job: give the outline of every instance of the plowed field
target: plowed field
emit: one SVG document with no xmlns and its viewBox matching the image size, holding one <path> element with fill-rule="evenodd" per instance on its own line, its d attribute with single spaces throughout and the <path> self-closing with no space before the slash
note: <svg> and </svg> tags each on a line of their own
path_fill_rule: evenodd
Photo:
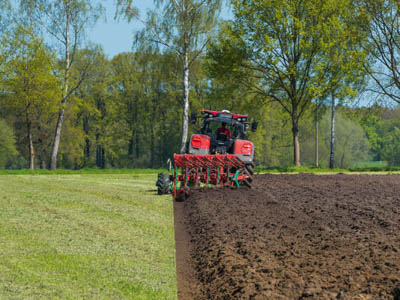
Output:
<svg viewBox="0 0 400 300">
<path fill-rule="evenodd" d="M 227 188 L 219 189 L 195 190 L 187 200 L 175 203 L 175 219 L 179 299 L 400 299 L 400 175 L 318 175 L 300 174 L 296 175 L 259 175 L 255 177 L 252 190 L 244 188 L 237 190 Z"/>
</svg>

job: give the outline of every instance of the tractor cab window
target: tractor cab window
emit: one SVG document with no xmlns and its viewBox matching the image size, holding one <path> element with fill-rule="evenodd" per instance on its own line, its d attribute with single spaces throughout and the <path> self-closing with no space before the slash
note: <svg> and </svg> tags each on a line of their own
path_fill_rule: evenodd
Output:
<svg viewBox="0 0 400 300">
<path fill-rule="evenodd" d="M 222 123 L 217 121 L 214 122 L 209 122 L 206 128 L 206 134 L 210 135 L 217 139 L 218 140 L 225 140 L 229 139 L 229 135 L 228 137 L 220 131 L 217 129 L 222 128 Z M 234 129 L 230 124 L 225 123 L 225 127 L 232 135 L 232 133 Z"/>
<path fill-rule="evenodd" d="M 236 139 L 237 138 L 239 137 L 239 130 L 237 126 L 235 126 L 233 131 L 232 134 L 232 138 Z"/>
</svg>

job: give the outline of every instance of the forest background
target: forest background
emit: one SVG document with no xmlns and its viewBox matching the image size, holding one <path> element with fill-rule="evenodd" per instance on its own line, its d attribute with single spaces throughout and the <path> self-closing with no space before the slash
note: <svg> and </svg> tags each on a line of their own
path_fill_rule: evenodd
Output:
<svg viewBox="0 0 400 300">
<path fill-rule="evenodd" d="M 399 0 L 332 0 L 326 1 L 312 0 L 253 0 L 245 1 L 187 0 L 155 1 L 155 8 L 144 13 L 138 11 L 135 1 L 121 0 L 117 2 L 116 17 L 143 23 L 143 28 L 134 35 L 132 52 L 123 52 L 109 59 L 100 46 L 92 43 L 86 33 L 105 12 L 101 1 L 69 0 L 28 0 L 12 1 L 0 0 L 0 169 L 40 168 L 44 169 L 119 168 L 164 168 L 173 154 L 184 150 L 187 139 L 200 125 L 188 123 L 189 112 L 199 112 L 202 108 L 216 110 L 226 109 L 236 113 L 249 114 L 250 120 L 258 120 L 258 132 L 248 134 L 256 148 L 256 164 L 263 167 L 299 165 L 313 167 L 400 166 L 400 83 L 399 79 L 400 23 Z M 219 11 L 229 5 L 234 17 L 227 21 L 222 20 Z"/>
</svg>

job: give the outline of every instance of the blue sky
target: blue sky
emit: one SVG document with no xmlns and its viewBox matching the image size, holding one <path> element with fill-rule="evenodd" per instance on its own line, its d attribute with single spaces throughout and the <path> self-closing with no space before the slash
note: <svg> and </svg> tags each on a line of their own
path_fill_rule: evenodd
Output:
<svg viewBox="0 0 400 300">
<path fill-rule="evenodd" d="M 88 30 L 87 37 L 89 41 L 102 45 L 103 48 L 106 54 L 111 58 L 119 53 L 129 51 L 131 51 L 134 32 L 141 29 L 141 25 L 139 22 L 129 23 L 122 19 L 118 21 L 114 19 L 116 8 L 116 0 L 106 0 L 102 2 L 105 8 L 105 16 L 100 19 L 92 30 Z M 142 1 L 137 1 L 137 5 L 141 14 L 153 7 L 152 1 L 140 0 Z"/>
<path fill-rule="evenodd" d="M 114 18 L 116 7 L 116 0 L 104 0 L 102 3 L 106 10 L 105 14 L 106 16 L 100 19 L 96 25 L 92 30 L 88 30 L 87 37 L 89 41 L 102 45 L 105 53 L 111 58 L 119 53 L 129 51 L 131 50 L 134 33 L 142 28 L 140 22 L 128 23 L 124 20 L 116 21 Z M 145 15 L 145 11 L 154 7 L 152 0 L 137 0 L 135 1 L 141 15 Z M 227 8 L 222 13 L 223 18 L 228 18 L 231 14 Z"/>
</svg>

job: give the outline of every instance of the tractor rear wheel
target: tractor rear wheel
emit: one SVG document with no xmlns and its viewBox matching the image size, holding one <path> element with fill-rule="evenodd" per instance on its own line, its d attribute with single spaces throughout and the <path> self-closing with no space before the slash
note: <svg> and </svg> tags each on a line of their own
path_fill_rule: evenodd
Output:
<svg viewBox="0 0 400 300">
<path fill-rule="evenodd" d="M 254 174 L 254 165 L 251 163 L 248 164 L 247 165 L 246 163 L 245 168 L 250 175 L 253 176 Z"/>
<path fill-rule="evenodd" d="M 248 176 L 244 181 L 245 185 L 251 187 L 252 182 L 253 180 L 254 170 L 254 166 L 251 164 L 246 164 L 244 169 L 244 173 Z"/>
<path fill-rule="evenodd" d="M 168 194 L 170 191 L 170 183 L 169 174 L 165 173 L 159 173 L 158 175 L 158 179 L 156 183 L 157 189 L 157 191 L 159 195 Z"/>
<path fill-rule="evenodd" d="M 252 187 L 253 175 L 252 171 L 247 168 L 247 164 L 243 170 L 243 173 L 241 173 L 247 175 L 247 178 L 246 178 L 241 181 L 242 185 L 244 185 L 250 188 Z"/>
</svg>

